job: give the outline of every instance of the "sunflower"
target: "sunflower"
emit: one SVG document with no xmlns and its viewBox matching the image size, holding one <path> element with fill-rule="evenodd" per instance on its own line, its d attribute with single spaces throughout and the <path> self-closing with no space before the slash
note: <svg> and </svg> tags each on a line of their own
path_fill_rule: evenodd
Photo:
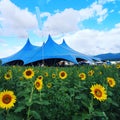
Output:
<svg viewBox="0 0 120 120">
<path fill-rule="evenodd" d="M 116 83 L 114 79 L 115 78 L 107 77 L 107 81 L 110 87 L 114 87 L 116 84 Z"/>
<path fill-rule="evenodd" d="M 4 90 L 3 92 L 0 92 L 0 108 L 5 109 L 6 109 L 6 110 L 11 108 L 14 107 L 14 103 L 16 102 L 16 96 L 15 96 L 13 91 Z"/>
<path fill-rule="evenodd" d="M 23 76 L 27 79 L 31 79 L 34 75 L 34 73 L 33 69 L 29 68 L 27 69 L 23 72 Z"/>
<path fill-rule="evenodd" d="M 48 72 L 45 72 L 45 76 L 48 77 Z"/>
<path fill-rule="evenodd" d="M 57 75 L 53 73 L 52 76 L 52 78 L 55 78 L 56 76 Z"/>
<path fill-rule="evenodd" d="M 94 72 L 95 71 L 91 70 L 88 72 L 88 76 L 93 76 Z"/>
<path fill-rule="evenodd" d="M 80 73 L 79 76 L 81 79 L 81 80 L 85 80 L 86 78 L 86 74 L 84 73 Z"/>
<path fill-rule="evenodd" d="M 43 80 L 43 76 L 41 75 L 37 77 L 37 79 L 42 80 Z"/>
<path fill-rule="evenodd" d="M 6 72 L 8 73 L 5 73 L 4 77 L 6 80 L 10 80 L 12 77 L 12 73 L 10 72 Z"/>
<path fill-rule="evenodd" d="M 65 71 L 61 71 L 59 72 L 59 76 L 62 80 L 63 79 L 67 78 L 67 73 Z"/>
<path fill-rule="evenodd" d="M 116 68 L 119 69 L 120 69 L 120 64 L 116 64 Z"/>
<path fill-rule="evenodd" d="M 11 70 L 7 70 L 9 71 L 5 73 L 4 77 L 6 80 L 10 80 L 12 77 L 12 71 Z"/>
<path fill-rule="evenodd" d="M 53 87 L 52 86 L 52 83 L 48 83 L 47 86 L 49 88 Z"/>
<path fill-rule="evenodd" d="M 41 90 L 43 87 L 43 81 L 42 80 L 36 79 L 36 81 L 34 83 L 35 87 L 37 90 Z"/>
<path fill-rule="evenodd" d="M 102 73 L 103 72 L 99 71 L 99 75 L 102 75 Z"/>
<path fill-rule="evenodd" d="M 94 98 L 95 98 L 100 101 L 103 101 L 107 99 L 107 94 L 105 89 L 102 85 L 98 84 L 94 84 L 96 85 L 92 85 L 91 89 L 90 87 L 91 92 L 89 93 L 93 94 Z"/>
</svg>

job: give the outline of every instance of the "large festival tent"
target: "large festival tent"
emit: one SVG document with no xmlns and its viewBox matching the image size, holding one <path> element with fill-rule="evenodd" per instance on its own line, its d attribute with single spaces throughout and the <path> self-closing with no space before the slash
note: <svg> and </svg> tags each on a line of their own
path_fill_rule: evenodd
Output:
<svg viewBox="0 0 120 120">
<path fill-rule="evenodd" d="M 2 65 L 17 65 L 15 64 L 22 65 L 34 65 L 43 64 L 43 63 L 47 65 L 57 65 L 55 64 L 61 61 L 61 60 L 71 62 L 75 64 L 79 64 L 79 62 L 84 60 L 87 61 L 93 62 L 93 59 L 91 57 L 76 51 L 71 48 L 66 44 L 65 40 L 60 44 L 55 43 L 49 34 L 47 41 L 41 46 L 36 46 L 31 44 L 29 38 L 27 41 L 24 47 L 19 51 L 15 54 L 11 56 L 4 58 L 1 59 L 2 63 Z"/>
<path fill-rule="evenodd" d="M 64 39 L 63 38 L 63 43 L 62 41 L 61 46 L 77 54 L 80 54 L 80 56 L 84 56 L 84 60 L 86 56 L 86 59 L 88 59 L 88 56 L 83 55 L 85 54 L 79 53 L 79 52 L 74 50 L 68 46 Z M 102 60 L 98 57 L 93 56 L 89 56 L 89 58 L 90 58 L 94 61 L 100 61 Z"/>
<path fill-rule="evenodd" d="M 2 65 L 14 65 L 19 64 L 17 65 L 22 65 L 30 59 L 31 59 L 31 56 L 32 58 L 38 48 L 40 47 L 36 46 L 35 46 L 31 44 L 29 38 L 26 43 L 22 49 L 16 53 L 8 57 L 4 58 L 1 59 L 2 63 Z"/>
</svg>

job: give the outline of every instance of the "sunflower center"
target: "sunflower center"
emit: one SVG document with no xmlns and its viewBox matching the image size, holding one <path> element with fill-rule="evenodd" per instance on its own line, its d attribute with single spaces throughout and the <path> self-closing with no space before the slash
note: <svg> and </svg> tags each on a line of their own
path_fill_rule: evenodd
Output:
<svg viewBox="0 0 120 120">
<path fill-rule="evenodd" d="M 98 89 L 95 90 L 95 94 L 97 97 L 101 97 L 102 96 L 102 92 Z"/>
<path fill-rule="evenodd" d="M 52 76 L 54 79 L 55 75 L 55 74 L 53 74 Z"/>
<path fill-rule="evenodd" d="M 92 72 L 89 72 L 89 75 L 92 75 Z"/>
<path fill-rule="evenodd" d="M 84 78 L 84 75 L 82 74 L 79 75 L 81 76 L 79 77 Z"/>
<path fill-rule="evenodd" d="M 8 77 L 6 78 L 10 78 L 10 74 L 5 75 Z"/>
<path fill-rule="evenodd" d="M 50 83 L 48 83 L 47 86 L 49 88 L 53 85 Z"/>
<path fill-rule="evenodd" d="M 26 71 L 26 75 L 29 76 L 33 73 L 30 71 Z"/>
<path fill-rule="evenodd" d="M 38 82 L 36 82 L 36 87 L 39 87 L 40 85 L 40 83 Z"/>
<path fill-rule="evenodd" d="M 48 75 L 48 73 L 46 71 L 45 74 L 46 78 Z"/>
<path fill-rule="evenodd" d="M 109 84 L 112 85 L 112 80 L 109 80 Z"/>
<path fill-rule="evenodd" d="M 8 104 L 11 102 L 12 98 L 11 96 L 6 94 L 7 95 L 4 95 L 2 99 L 3 103 Z"/>
<path fill-rule="evenodd" d="M 63 73 L 62 71 L 61 76 L 64 77 L 65 75 L 64 71 Z"/>
<path fill-rule="evenodd" d="M 40 79 L 42 79 L 41 75 L 39 78 Z"/>
</svg>

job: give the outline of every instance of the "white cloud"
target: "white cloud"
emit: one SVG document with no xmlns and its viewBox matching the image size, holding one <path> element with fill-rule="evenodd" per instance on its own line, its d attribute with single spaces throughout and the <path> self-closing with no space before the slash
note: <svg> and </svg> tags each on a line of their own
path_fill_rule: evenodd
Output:
<svg viewBox="0 0 120 120">
<path fill-rule="evenodd" d="M 120 23 L 119 23 L 114 26 L 118 29 L 120 29 Z"/>
<path fill-rule="evenodd" d="M 98 3 L 101 4 L 105 4 L 111 2 L 113 2 L 114 4 L 115 0 L 98 0 Z"/>
<path fill-rule="evenodd" d="M 88 10 L 90 9 L 92 12 L 93 16 L 91 17 L 97 17 L 97 19 L 98 23 L 102 22 L 107 16 L 107 12 L 108 12 L 107 8 L 103 8 L 103 6 L 102 5 L 97 3 L 98 2 L 94 2 Z"/>
<path fill-rule="evenodd" d="M 0 41 L 0 45 L 1 47 L 0 48 L 5 47 L 9 46 L 8 45 L 5 41 L 5 40 L 1 38 Z"/>
<path fill-rule="evenodd" d="M 6 47 L 9 45 L 6 43 L 2 43 L 1 46 Z"/>
<path fill-rule="evenodd" d="M 49 16 L 47 20 L 44 24 L 44 29 L 42 29 L 46 31 L 47 30 L 53 32 L 59 33 L 60 32 L 68 32 L 76 30 L 78 30 L 78 28 L 77 24 L 79 21 L 79 16 L 78 11 L 75 10 L 71 8 L 72 9 L 65 9 L 63 12 L 54 14 L 54 15 Z"/>
<path fill-rule="evenodd" d="M 63 11 L 56 13 L 53 15 L 46 13 L 48 14 L 43 14 L 42 16 L 44 17 L 43 15 L 46 15 L 47 16 L 47 20 L 44 22 L 43 29 L 43 34 L 49 34 L 49 33 L 54 35 L 56 34 L 72 32 L 77 31 L 80 29 L 78 25 L 78 24 L 82 26 L 82 22 L 85 20 L 88 20 L 92 18 L 96 19 L 98 23 L 100 23 L 104 20 L 105 20 L 108 15 L 108 10 L 105 8 L 103 8 L 103 5 L 99 4 L 96 2 L 95 2 L 88 7 L 83 9 L 77 10 L 76 10 L 72 8 L 67 9 L 67 8 Z"/>
<path fill-rule="evenodd" d="M 18 52 L 24 46 L 25 43 L 24 42 L 22 43 L 19 42 L 19 44 L 16 46 L 16 45 L 12 45 L 12 46 L 9 44 L 5 40 L 2 40 L 2 43 L 0 43 L 0 45 L 1 47 L 0 47 L 0 50 L 1 52 L 0 52 L 0 58 L 4 58 L 4 57 L 7 57 L 10 56 Z M 18 41 L 17 42 L 18 42 Z"/>
<path fill-rule="evenodd" d="M 73 34 L 68 34 L 63 38 L 65 39 L 67 44 L 72 48 L 82 53 L 90 55 L 95 55 L 105 53 L 111 52 L 112 53 L 119 53 L 120 51 L 120 44 L 119 40 L 120 36 L 120 24 L 117 24 L 112 30 L 106 31 L 102 31 L 92 30 L 88 29 L 80 30 L 77 32 Z"/>
<path fill-rule="evenodd" d="M 12 35 L 10 34 L 22 37 L 24 37 L 28 34 L 27 33 L 28 30 L 37 28 L 37 23 L 36 16 L 31 13 L 26 9 L 22 10 L 16 6 L 11 2 L 9 1 L 11 0 L 4 0 L 0 1 L 0 14 L 1 12 L 0 16 L 2 23 L 3 32 L 0 34 L 7 35 Z"/>
<path fill-rule="evenodd" d="M 39 31 L 39 34 L 51 34 L 53 35 L 63 33 L 78 31 L 79 30 L 82 25 L 82 23 L 84 20 L 88 20 L 92 18 L 96 18 L 97 22 L 99 23 L 103 21 L 107 16 L 107 12 L 109 11 L 105 8 L 104 9 L 102 4 L 99 4 L 102 2 L 95 2 L 88 7 L 83 9 L 77 10 L 71 9 L 73 8 L 66 9 L 63 11 L 59 11 L 56 13 L 52 15 L 51 14 L 47 12 L 43 13 L 41 13 L 41 19 L 47 18 L 46 19 L 46 21 L 44 22 L 42 31 Z M 15 35 L 21 37 L 27 37 L 27 32 L 32 29 L 37 31 L 38 27 L 37 23 L 36 16 L 31 13 L 26 9 L 23 9 L 23 10 L 19 8 L 14 4 L 8 0 L 2 0 L 0 3 L 0 13 L 1 11 L 0 17 L 2 20 L 3 32 L 0 32 L 0 34 L 7 35 Z M 106 0 L 106 2 L 111 1 L 113 0 Z M 81 25 L 81 26 L 78 26 L 78 24 Z"/>
<path fill-rule="evenodd" d="M 10 56 L 14 54 L 21 49 L 11 48 L 13 49 L 6 47 L 5 51 L 0 53 L 0 58 L 4 58 Z"/>
</svg>

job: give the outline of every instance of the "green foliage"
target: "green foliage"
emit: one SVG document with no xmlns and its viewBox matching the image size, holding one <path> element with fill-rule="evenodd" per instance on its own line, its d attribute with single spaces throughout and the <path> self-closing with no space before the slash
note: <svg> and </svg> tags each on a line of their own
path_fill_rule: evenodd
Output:
<svg viewBox="0 0 120 120">
<path fill-rule="evenodd" d="M 2 64 L 2 60 L 0 60 L 0 67 Z"/>
<path fill-rule="evenodd" d="M 8 90 L 12 90 L 15 94 L 17 98 L 15 105 L 11 109 L 7 110 L 0 108 L 0 120 L 116 120 L 119 118 L 120 108 L 120 94 L 119 90 L 120 84 L 120 69 L 117 69 L 115 65 L 107 66 L 99 65 L 101 66 L 84 66 L 62 67 L 35 67 L 5 66 L 0 66 L 0 92 L 7 89 Z M 105 88 L 107 92 L 107 100 L 101 102 L 96 99 L 94 99 L 94 97 L 90 92 L 90 87 L 95 84 L 100 84 L 105 87 Z M 34 83 L 36 79 L 36 78 L 41 75 L 43 76 L 43 86 L 42 90 L 39 91 L 35 89 Z M 27 68 L 31 68 L 33 69 L 35 74 L 34 77 L 28 80 L 24 78 L 23 73 L 23 71 L 27 69 Z M 106 79 L 108 77 L 113 77 L 116 82 L 115 86 L 114 87 L 110 87 Z M 66 71 L 67 75 L 67 79 L 60 79 L 59 74 L 60 71 Z M 12 74 L 12 78 L 10 80 L 6 80 L 4 76 L 5 76 L 5 73 L 9 71 L 10 70 Z M 86 78 L 85 80 L 81 80 L 79 76 L 79 73 L 84 73 L 86 74 Z M 88 74 L 90 70 L 94 70 L 94 74 L 90 75 Z M 52 74 L 56 74 L 54 78 L 53 79 Z M 51 86 L 49 88 L 48 85 L 50 82 Z M 46 76 L 45 73 L 49 73 Z"/>
</svg>

